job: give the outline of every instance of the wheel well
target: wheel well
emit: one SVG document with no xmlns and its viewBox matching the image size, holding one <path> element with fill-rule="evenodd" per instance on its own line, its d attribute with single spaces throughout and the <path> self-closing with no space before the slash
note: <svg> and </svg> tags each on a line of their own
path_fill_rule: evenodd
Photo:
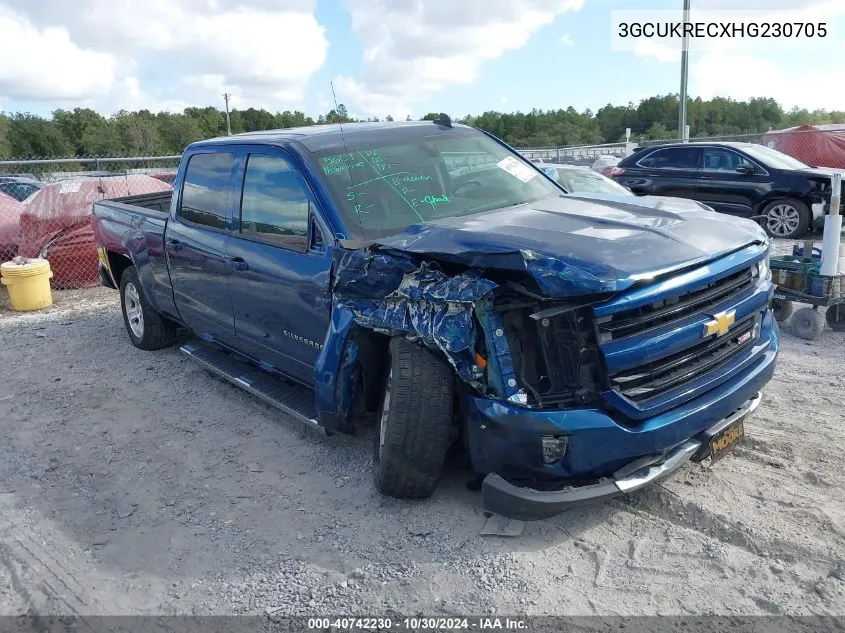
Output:
<svg viewBox="0 0 845 633">
<path fill-rule="evenodd" d="M 362 402 L 366 411 L 374 412 L 379 410 L 389 367 L 389 353 L 388 349 L 390 340 L 389 336 L 361 328 L 358 333 L 358 359 L 361 369 L 361 386 L 363 398 Z"/>
<path fill-rule="evenodd" d="M 811 200 L 801 195 L 793 195 L 783 192 L 777 192 L 779 193 L 774 193 L 760 202 L 758 204 L 755 210 L 755 213 L 761 213 L 766 206 L 773 202 L 791 199 L 795 200 L 804 204 L 811 210 L 813 204 Z"/>
<path fill-rule="evenodd" d="M 117 287 L 120 287 L 121 278 L 123 273 L 129 266 L 133 265 L 131 259 L 127 256 L 111 252 L 107 252 L 108 260 L 110 269 L 114 280 Z"/>
</svg>

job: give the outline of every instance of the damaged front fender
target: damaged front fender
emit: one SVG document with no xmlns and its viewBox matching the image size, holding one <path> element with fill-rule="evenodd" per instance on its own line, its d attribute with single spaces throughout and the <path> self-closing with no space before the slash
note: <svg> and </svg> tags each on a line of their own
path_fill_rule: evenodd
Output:
<svg viewBox="0 0 845 633">
<path fill-rule="evenodd" d="M 427 346 L 442 352 L 462 380 L 472 382 L 482 378 L 483 370 L 476 362 L 478 332 L 473 314 L 474 305 L 492 292 L 496 284 L 469 270 L 453 276 L 445 274 L 436 262 L 416 261 L 401 254 L 376 251 L 357 250 L 340 252 L 336 262 L 336 272 L 333 283 L 333 309 L 349 312 L 358 326 L 391 335 L 404 334 L 418 339 Z"/>
<path fill-rule="evenodd" d="M 323 426 L 349 432 L 351 428 L 348 418 L 355 403 L 359 369 L 356 330 L 362 329 L 389 336 L 405 335 L 440 353 L 452 366 L 458 378 L 481 392 L 505 398 L 516 391 L 506 342 L 491 307 L 496 283 L 471 270 L 448 275 L 437 262 L 422 260 L 402 253 L 375 247 L 336 251 L 333 271 L 331 324 L 325 345 L 315 368 L 318 407 Z M 479 342 L 483 342 L 490 351 L 490 358 L 479 364 Z"/>
</svg>

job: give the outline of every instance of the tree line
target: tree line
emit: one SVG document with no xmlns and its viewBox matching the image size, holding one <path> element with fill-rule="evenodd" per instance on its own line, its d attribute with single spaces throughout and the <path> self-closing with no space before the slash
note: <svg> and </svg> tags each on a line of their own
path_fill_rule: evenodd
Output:
<svg viewBox="0 0 845 633">
<path fill-rule="evenodd" d="M 226 112 L 211 106 L 203 108 L 188 108 L 179 113 L 122 110 L 108 118 L 88 108 L 58 109 L 48 118 L 26 113 L 0 113 L 0 159 L 145 156 L 179 154 L 190 142 L 227 134 Z M 587 110 L 579 112 L 572 108 L 509 113 L 491 111 L 454 119 L 488 131 L 516 147 L 538 147 L 624 142 L 626 128 L 630 128 L 632 141 L 677 138 L 678 95 L 661 95 L 623 106 L 607 105 L 594 112 Z M 845 123 L 845 111 L 793 109 L 786 111 L 772 98 L 755 98 L 744 102 L 722 97 L 708 100 L 697 98 L 688 102 L 688 120 L 692 137 L 751 134 L 800 124 Z M 315 119 L 300 111 L 271 112 L 253 108 L 230 111 L 229 124 L 232 134 L 305 125 L 354 122 L 342 104 Z M 438 113 L 429 113 L 423 119 L 437 119 Z"/>
</svg>

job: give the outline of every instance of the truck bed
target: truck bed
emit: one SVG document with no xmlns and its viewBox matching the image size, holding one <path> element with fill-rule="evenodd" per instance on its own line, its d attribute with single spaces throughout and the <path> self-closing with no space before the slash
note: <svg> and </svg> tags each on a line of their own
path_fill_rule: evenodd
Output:
<svg viewBox="0 0 845 633">
<path fill-rule="evenodd" d="M 161 192 L 146 193 L 131 196 L 127 196 L 105 200 L 97 204 L 110 203 L 119 203 L 122 210 L 131 211 L 124 207 L 135 207 L 139 210 L 146 210 L 163 212 L 165 217 L 169 213 L 172 196 L 172 191 L 163 191 Z"/>
<path fill-rule="evenodd" d="M 97 243 L 107 255 L 112 271 L 120 271 L 132 262 L 145 262 L 139 269 L 139 274 L 145 281 L 149 299 L 157 311 L 166 314 L 172 314 L 174 309 L 165 255 L 164 236 L 169 214 L 172 191 L 162 191 L 99 201 L 93 203 L 93 224 Z"/>
</svg>

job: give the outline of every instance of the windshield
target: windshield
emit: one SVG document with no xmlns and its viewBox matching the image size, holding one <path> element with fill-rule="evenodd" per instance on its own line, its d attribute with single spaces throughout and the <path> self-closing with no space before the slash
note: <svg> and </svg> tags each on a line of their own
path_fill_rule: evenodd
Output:
<svg viewBox="0 0 845 633">
<path fill-rule="evenodd" d="M 527 161 L 478 131 L 458 127 L 447 134 L 433 130 L 431 134 L 420 132 L 419 137 L 388 144 L 379 144 L 379 134 L 373 134 L 366 144 L 350 145 L 345 153 L 328 152 L 316 153 L 313 159 L 323 180 L 342 214 L 347 227 L 366 240 L 398 233 L 414 224 L 524 204 L 564 193 Z"/>
<path fill-rule="evenodd" d="M 779 169 L 805 169 L 810 166 L 788 155 L 768 147 L 761 145 L 749 145 L 747 146 L 742 146 L 741 150 L 767 167 Z"/>
<path fill-rule="evenodd" d="M 632 192 L 610 179 L 590 169 L 584 168 L 564 168 L 558 167 L 553 169 L 557 172 L 557 181 L 569 192 L 573 194 L 604 194 L 626 196 L 635 196 Z"/>
</svg>

